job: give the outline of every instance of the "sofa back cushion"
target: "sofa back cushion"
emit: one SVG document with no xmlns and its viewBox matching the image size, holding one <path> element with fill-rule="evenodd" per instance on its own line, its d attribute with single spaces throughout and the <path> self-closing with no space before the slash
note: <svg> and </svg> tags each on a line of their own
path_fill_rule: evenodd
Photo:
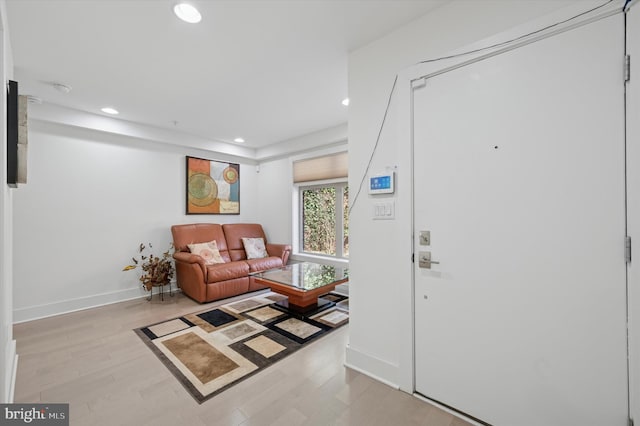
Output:
<svg viewBox="0 0 640 426">
<path fill-rule="evenodd" d="M 222 226 L 226 240 L 228 252 L 232 261 L 243 260 L 247 259 L 242 239 L 243 238 L 263 238 L 266 246 L 267 242 L 266 237 L 261 224 L 224 224 Z"/>
<path fill-rule="evenodd" d="M 227 243 L 224 232 L 220 224 L 200 223 L 196 224 L 173 225 L 171 229 L 175 251 L 189 252 L 187 244 L 202 243 L 207 243 L 215 240 L 217 247 L 222 258 L 226 263 L 230 261 Z"/>
</svg>

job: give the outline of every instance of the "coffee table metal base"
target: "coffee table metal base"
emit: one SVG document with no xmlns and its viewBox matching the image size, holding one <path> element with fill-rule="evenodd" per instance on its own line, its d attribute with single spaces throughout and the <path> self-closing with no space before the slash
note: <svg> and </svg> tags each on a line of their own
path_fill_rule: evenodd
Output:
<svg viewBox="0 0 640 426">
<path fill-rule="evenodd" d="M 315 303 L 305 306 L 301 306 L 289 303 L 288 299 L 282 300 L 271 306 L 281 311 L 289 314 L 299 319 L 302 319 L 310 317 L 331 307 L 336 306 L 333 301 L 319 297 Z"/>
</svg>

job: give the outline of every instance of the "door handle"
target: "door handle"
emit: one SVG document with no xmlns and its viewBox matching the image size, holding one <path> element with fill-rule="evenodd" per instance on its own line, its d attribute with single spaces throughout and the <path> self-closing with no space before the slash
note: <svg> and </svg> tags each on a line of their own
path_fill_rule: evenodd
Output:
<svg viewBox="0 0 640 426">
<path fill-rule="evenodd" d="M 419 259 L 419 267 L 422 268 L 427 269 L 431 269 L 431 265 L 434 264 L 440 264 L 440 262 L 438 261 L 433 261 L 431 258 L 431 252 L 427 251 L 423 251 L 425 252 L 419 252 L 418 261 Z"/>
</svg>

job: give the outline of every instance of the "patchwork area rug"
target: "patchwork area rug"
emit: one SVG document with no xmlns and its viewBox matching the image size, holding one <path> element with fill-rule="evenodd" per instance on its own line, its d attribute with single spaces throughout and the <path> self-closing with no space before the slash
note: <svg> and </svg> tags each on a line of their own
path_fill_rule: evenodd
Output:
<svg viewBox="0 0 640 426">
<path fill-rule="evenodd" d="M 349 318 L 348 309 L 348 300 L 347 296 L 331 293 L 322 297 L 340 304 L 303 320 L 297 319 L 275 308 L 274 303 L 287 297 L 271 292 L 251 297 L 134 330 L 197 401 L 201 403 L 280 360 L 325 334 L 347 323 Z"/>
</svg>

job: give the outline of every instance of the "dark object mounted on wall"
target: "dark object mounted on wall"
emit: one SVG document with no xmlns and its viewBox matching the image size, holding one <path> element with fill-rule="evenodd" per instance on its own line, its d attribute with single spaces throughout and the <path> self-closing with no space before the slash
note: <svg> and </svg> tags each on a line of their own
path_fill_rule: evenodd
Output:
<svg viewBox="0 0 640 426">
<path fill-rule="evenodd" d="M 15 81 L 9 80 L 7 86 L 7 185 L 14 188 L 17 187 L 18 179 L 18 83 Z"/>
<path fill-rule="evenodd" d="M 7 184 L 11 187 L 17 187 L 18 184 L 27 184 L 27 157 L 28 135 L 28 128 L 27 109 L 28 101 L 27 96 L 20 96 L 18 92 L 18 83 L 10 80 L 7 86 Z"/>
</svg>

